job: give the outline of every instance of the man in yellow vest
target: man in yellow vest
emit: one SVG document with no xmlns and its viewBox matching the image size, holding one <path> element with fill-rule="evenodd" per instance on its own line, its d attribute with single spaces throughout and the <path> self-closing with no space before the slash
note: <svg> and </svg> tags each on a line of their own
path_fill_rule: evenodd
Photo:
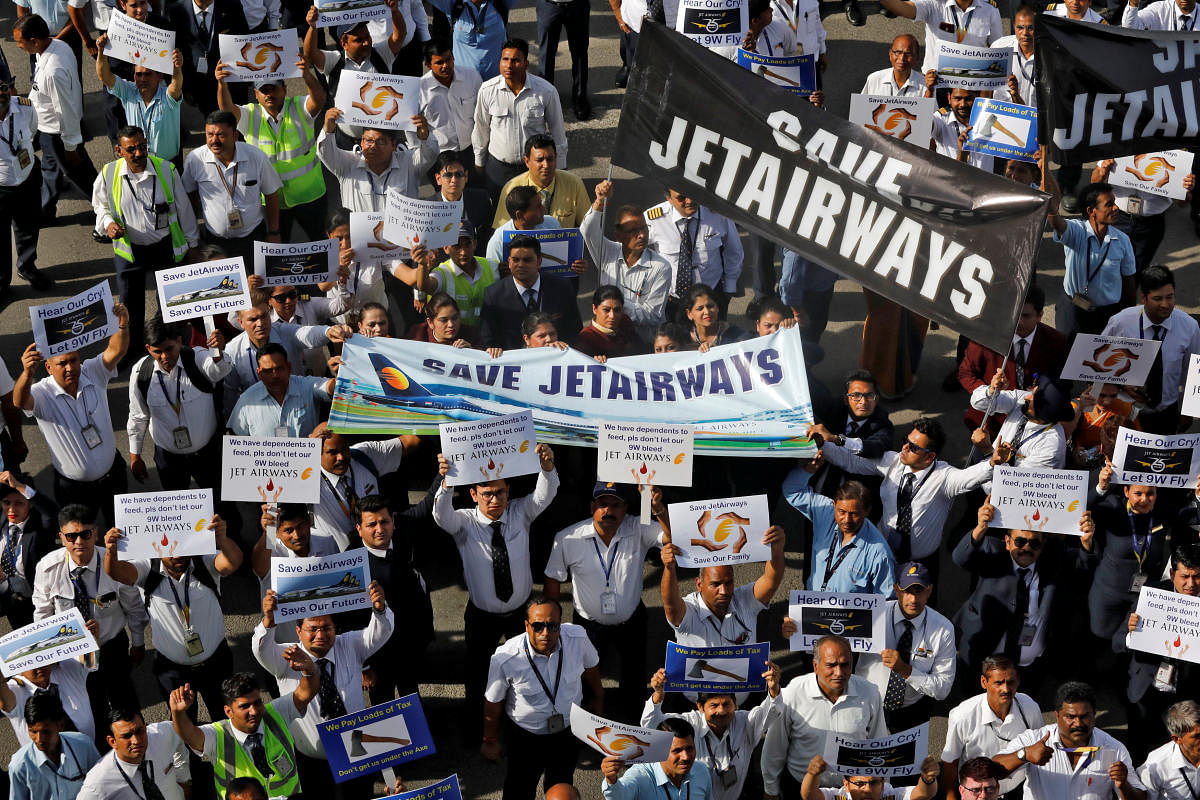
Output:
<svg viewBox="0 0 1200 800">
<path fill-rule="evenodd" d="M 189 683 L 173 690 L 169 699 L 169 709 L 175 730 L 192 751 L 213 766 L 215 787 L 219 800 L 226 800 L 230 783 L 236 778 L 249 777 L 258 780 L 266 789 L 269 800 L 284 800 L 299 794 L 300 788 L 295 747 L 289 725 L 304 716 L 310 703 L 318 694 L 320 680 L 318 670 L 311 657 L 296 644 L 284 649 L 283 656 L 289 667 L 303 676 L 295 691 L 264 704 L 259 680 L 253 673 L 239 672 L 229 677 L 222 684 L 225 720 L 198 726 L 187 713 L 195 701 L 195 694 Z"/>
<path fill-rule="evenodd" d="M 256 102 L 240 105 L 234 102 L 226 80 L 232 70 L 223 62 L 218 62 L 215 73 L 218 84 L 218 105 L 221 110 L 231 112 L 237 119 L 237 128 L 247 143 L 263 151 L 274 166 L 283 184 L 280 203 L 280 228 L 283 241 L 290 241 L 293 222 L 297 223 L 311 242 L 324 237 L 325 197 L 326 187 L 315 149 L 314 117 L 325 105 L 327 95 L 316 73 L 302 55 L 295 64 L 301 71 L 308 93 L 304 99 L 286 96 L 285 82 L 281 79 L 255 82 Z"/>
<path fill-rule="evenodd" d="M 147 274 L 180 263 L 199 240 L 195 217 L 176 168 L 168 161 L 149 155 L 146 136 L 140 127 L 129 125 L 118 130 L 117 159 L 103 166 L 93 185 L 92 203 L 96 216 L 95 230 L 112 239 L 118 292 L 130 315 L 131 354 L 141 352 L 145 312 L 145 278 Z"/>
<path fill-rule="evenodd" d="M 415 266 L 410 267 L 403 262 L 395 267 L 393 274 L 400 280 L 420 290 L 424 299 L 439 291 L 449 293 L 457 303 L 463 324 L 478 327 L 485 289 L 494 283 L 499 275 L 499 263 L 475 255 L 477 240 L 469 221 L 461 221 L 459 240 L 454 244 L 431 251 L 421 244 L 412 247 L 411 260 Z M 447 256 L 447 260 L 437 263 L 443 253 Z"/>
</svg>

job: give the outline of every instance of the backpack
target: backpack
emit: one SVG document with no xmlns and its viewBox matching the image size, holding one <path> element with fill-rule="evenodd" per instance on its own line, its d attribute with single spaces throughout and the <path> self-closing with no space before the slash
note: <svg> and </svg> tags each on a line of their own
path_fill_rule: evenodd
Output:
<svg viewBox="0 0 1200 800">
<path fill-rule="evenodd" d="M 181 347 L 179 361 L 185 373 L 195 388 L 202 392 L 211 395 L 218 422 L 218 428 L 222 427 L 223 415 L 223 381 L 219 381 L 215 384 L 204 375 L 197 365 L 194 350 L 189 347 Z M 156 361 L 148 357 L 141 363 L 136 379 L 137 389 L 144 401 L 148 401 L 148 393 Z"/>
<path fill-rule="evenodd" d="M 189 560 L 193 575 L 199 583 L 213 591 L 219 602 L 221 598 L 220 591 L 212 574 L 199 556 L 191 556 Z M 148 608 L 151 596 L 164 579 L 164 574 L 160 571 L 161 559 L 150 560 L 150 569 L 143 586 L 145 602 Z"/>
</svg>

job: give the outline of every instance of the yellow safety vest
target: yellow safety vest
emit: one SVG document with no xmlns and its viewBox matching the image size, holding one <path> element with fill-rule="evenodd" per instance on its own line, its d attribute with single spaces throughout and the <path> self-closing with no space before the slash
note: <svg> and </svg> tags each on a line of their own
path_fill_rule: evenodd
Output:
<svg viewBox="0 0 1200 800">
<path fill-rule="evenodd" d="M 165 202 L 168 206 L 169 230 L 174 260 L 178 264 L 188 252 L 188 242 L 180 224 L 171 187 L 172 182 L 164 177 L 164 164 L 168 175 L 174 174 L 174 166 L 169 162 L 149 154 L 148 159 L 157 177 L 163 192 Z M 123 182 L 117 179 L 119 166 L 124 160 L 117 160 L 108 163 L 104 168 L 105 181 L 109 191 L 109 202 L 111 214 L 115 221 L 124 227 L 120 203 Z M 127 231 L 125 236 L 113 240 L 114 253 L 130 262 L 134 261 L 131 244 Z"/>
<path fill-rule="evenodd" d="M 316 152 L 312 126 L 306 122 L 299 104 L 305 101 L 297 97 L 286 98 L 281 116 L 278 135 L 267 120 L 265 109 L 258 103 L 250 104 L 251 117 L 246 141 L 260 149 L 272 162 L 283 184 L 280 204 L 282 208 L 291 208 L 323 197 L 326 189 Z"/>
<path fill-rule="evenodd" d="M 218 796 L 222 800 L 226 797 L 228 784 L 236 777 L 254 777 L 266 788 L 268 797 L 290 797 L 300 790 L 294 743 L 281 716 L 270 705 L 266 705 L 259 732 L 263 734 L 263 742 L 267 761 L 273 770 L 269 779 L 262 775 L 245 749 L 239 745 L 233 733 L 232 725 L 228 719 L 215 723 L 217 760 L 213 764 L 214 780 Z"/>
</svg>

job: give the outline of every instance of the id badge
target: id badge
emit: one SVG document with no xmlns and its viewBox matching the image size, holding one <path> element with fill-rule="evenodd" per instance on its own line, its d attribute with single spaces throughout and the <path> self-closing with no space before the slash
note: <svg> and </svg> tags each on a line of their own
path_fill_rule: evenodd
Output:
<svg viewBox="0 0 1200 800">
<path fill-rule="evenodd" d="M 607 615 L 614 615 L 617 611 L 616 597 L 614 592 L 606 591 L 601 595 L 602 614 Z"/>
<path fill-rule="evenodd" d="M 239 209 L 232 209 L 227 214 L 228 225 L 231 230 L 238 230 L 242 228 L 243 224 L 242 216 Z"/>
<path fill-rule="evenodd" d="M 1095 309 L 1095 303 L 1084 293 L 1077 292 L 1073 296 L 1072 301 L 1075 306 L 1085 311 L 1091 311 Z"/>
<path fill-rule="evenodd" d="M 276 426 L 275 431 L 275 438 L 290 438 L 289 430 L 287 426 Z"/>
<path fill-rule="evenodd" d="M 1019 647 L 1027 647 L 1032 645 L 1037 631 L 1037 626 L 1031 623 L 1027 623 L 1023 625 L 1018 642 Z"/>
<path fill-rule="evenodd" d="M 1143 198 L 1136 195 L 1132 195 L 1127 200 L 1128 214 L 1138 216 L 1143 215 Z"/>
<path fill-rule="evenodd" d="M 1148 576 L 1144 573 L 1138 572 L 1132 578 L 1129 591 L 1135 593 L 1140 593 L 1140 592 L 1147 580 Z"/>
<path fill-rule="evenodd" d="M 566 726 L 563 715 L 557 713 L 550 716 L 547 721 L 547 729 L 548 733 L 553 734 L 559 733 L 565 730 Z"/>
<path fill-rule="evenodd" d="M 1155 674 L 1154 681 L 1155 688 L 1161 691 L 1171 692 L 1175 692 L 1176 688 L 1175 684 L 1176 674 L 1175 665 L 1164 660 L 1160 665 Z"/>
<path fill-rule="evenodd" d="M 279 780 L 285 781 L 291 776 L 294 771 L 294 765 L 285 751 L 273 760 L 270 765 L 274 774 L 279 776 Z"/>
<path fill-rule="evenodd" d="M 172 430 L 175 450 L 189 450 L 192 446 L 189 430 L 185 427 L 181 426 Z"/>
<path fill-rule="evenodd" d="M 727 769 L 718 772 L 718 776 L 720 777 L 722 787 L 726 789 L 730 788 L 736 783 L 738 778 L 737 773 L 736 766 L 731 764 Z"/>
<path fill-rule="evenodd" d="M 196 69 L 198 73 L 202 74 L 206 74 L 208 71 L 207 56 L 200 56 L 197 60 L 196 65 Z"/>
<path fill-rule="evenodd" d="M 31 163 L 31 157 L 28 148 L 22 148 L 17 154 L 17 161 L 20 168 L 24 169 L 29 167 Z"/>
<path fill-rule="evenodd" d="M 89 424 L 80 429 L 85 443 L 89 450 L 94 449 L 100 446 L 102 442 L 102 438 L 95 424 Z"/>
<path fill-rule="evenodd" d="M 155 211 L 155 230 L 166 230 L 169 226 L 169 215 L 167 212 Z"/>
<path fill-rule="evenodd" d="M 187 652 L 189 656 L 197 656 L 203 653 L 204 646 L 200 637 L 195 631 L 189 628 L 185 630 L 185 637 L 184 641 Z"/>
</svg>

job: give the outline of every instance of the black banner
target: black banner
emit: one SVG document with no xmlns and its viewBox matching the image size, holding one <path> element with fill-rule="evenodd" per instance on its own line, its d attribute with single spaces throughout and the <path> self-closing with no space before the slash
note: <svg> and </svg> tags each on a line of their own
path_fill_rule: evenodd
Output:
<svg viewBox="0 0 1200 800">
<path fill-rule="evenodd" d="M 1035 23 L 1039 131 L 1050 159 L 1064 165 L 1195 145 L 1200 128 L 1200 99 L 1197 95 L 1197 81 L 1200 77 L 1200 32 L 1145 31 L 1073 21 L 1038 13 Z"/>
<path fill-rule="evenodd" d="M 920 147 L 873 132 L 828 113 L 673 32 L 646 21 L 623 105 L 612 162 L 658 179 L 755 232 L 776 241 L 901 304 L 1000 352 L 1009 349 L 1049 202 L 1043 194 Z"/>
</svg>

